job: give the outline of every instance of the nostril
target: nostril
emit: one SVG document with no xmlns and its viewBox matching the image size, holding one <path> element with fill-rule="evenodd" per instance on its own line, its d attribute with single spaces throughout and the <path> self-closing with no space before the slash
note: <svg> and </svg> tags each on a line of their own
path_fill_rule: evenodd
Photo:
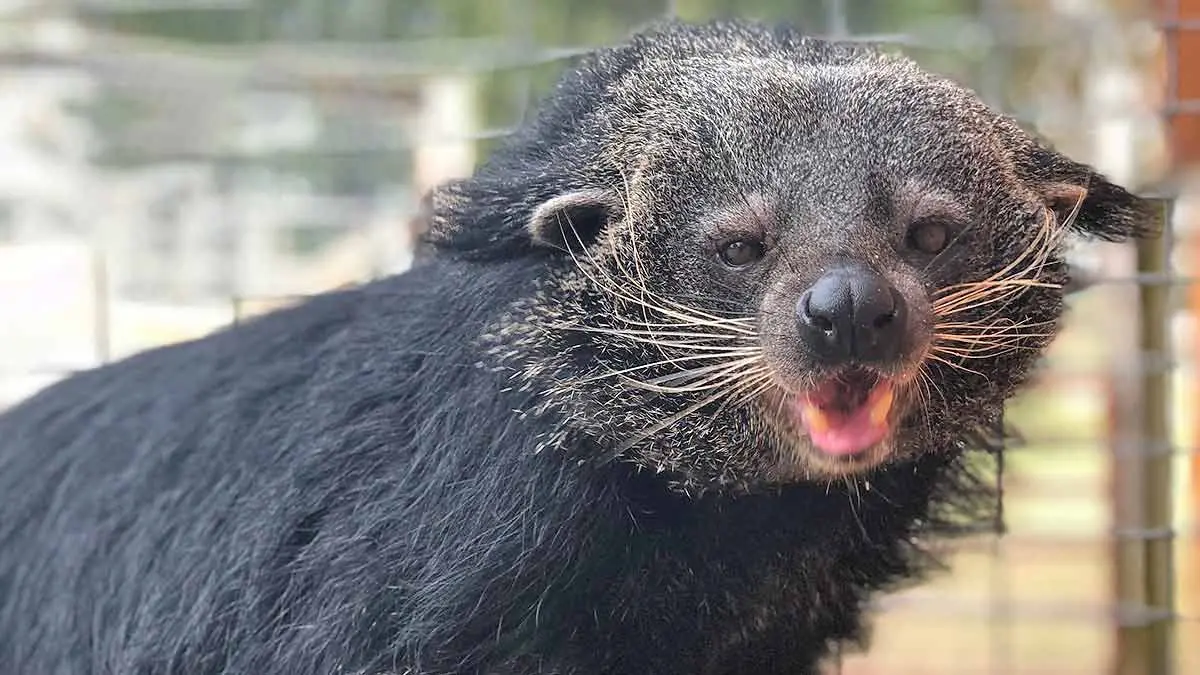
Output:
<svg viewBox="0 0 1200 675">
<path fill-rule="evenodd" d="M 800 298 L 799 307 L 803 319 L 809 326 L 827 334 L 830 334 L 836 329 L 831 319 L 819 312 L 814 313 L 812 309 L 812 292 L 808 291 Z"/>
<path fill-rule="evenodd" d="M 873 323 L 875 330 L 882 330 L 890 328 L 896 329 L 902 327 L 906 320 L 906 308 L 904 296 L 894 287 L 890 289 L 890 309 L 880 313 Z"/>
</svg>

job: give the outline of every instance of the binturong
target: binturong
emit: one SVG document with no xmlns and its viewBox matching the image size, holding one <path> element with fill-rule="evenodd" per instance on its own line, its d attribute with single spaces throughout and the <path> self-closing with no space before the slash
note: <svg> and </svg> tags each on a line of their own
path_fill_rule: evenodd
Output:
<svg viewBox="0 0 1200 675">
<path fill-rule="evenodd" d="M 706 675 L 814 673 L 838 643 L 867 645 L 864 613 L 871 598 L 934 569 L 923 543 L 935 529 L 992 498 L 972 467 L 972 439 L 998 421 L 1005 400 L 1030 379 L 1064 312 L 1065 248 L 1076 237 L 1116 241 L 1152 233 L 1150 204 L 1057 152 L 959 86 L 872 47 L 813 40 L 785 27 L 723 21 L 704 25 L 662 23 L 580 60 L 545 100 L 538 114 L 473 173 L 432 193 L 419 263 L 403 274 L 320 296 L 195 341 L 153 350 L 59 381 L 0 416 L 0 672 L 54 675 Z"/>
</svg>

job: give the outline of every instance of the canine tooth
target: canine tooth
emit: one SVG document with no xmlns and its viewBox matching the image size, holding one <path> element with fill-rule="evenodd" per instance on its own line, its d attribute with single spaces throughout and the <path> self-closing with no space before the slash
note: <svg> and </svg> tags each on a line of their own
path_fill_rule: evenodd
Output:
<svg viewBox="0 0 1200 675">
<path fill-rule="evenodd" d="M 828 417 L 816 406 L 809 404 L 805 404 L 804 407 L 805 416 L 811 431 L 819 434 L 828 431 L 829 427 Z"/>
<path fill-rule="evenodd" d="M 880 425 L 885 422 L 893 402 L 894 394 L 892 389 L 889 386 L 872 405 L 869 412 L 871 423 L 875 425 Z"/>
</svg>

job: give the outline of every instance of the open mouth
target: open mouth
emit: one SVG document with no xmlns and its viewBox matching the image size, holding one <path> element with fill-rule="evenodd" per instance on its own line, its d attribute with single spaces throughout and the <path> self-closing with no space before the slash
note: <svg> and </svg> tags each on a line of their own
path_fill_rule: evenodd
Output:
<svg viewBox="0 0 1200 675">
<path fill-rule="evenodd" d="M 830 455 L 848 459 L 865 451 L 882 441 L 889 433 L 889 415 L 895 397 L 891 381 L 865 369 L 850 369 L 839 372 L 819 383 L 796 401 L 799 417 L 812 443 L 820 450 Z"/>
</svg>

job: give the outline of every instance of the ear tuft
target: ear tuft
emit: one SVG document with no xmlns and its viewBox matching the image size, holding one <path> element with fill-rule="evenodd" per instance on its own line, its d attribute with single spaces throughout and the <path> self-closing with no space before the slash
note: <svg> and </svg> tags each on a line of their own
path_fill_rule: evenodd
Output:
<svg viewBox="0 0 1200 675">
<path fill-rule="evenodd" d="M 608 190 L 598 189 L 585 189 L 556 196 L 538 205 L 533 211 L 526 225 L 532 240 L 537 244 L 566 251 L 578 250 L 595 242 L 607 225 L 622 216 L 621 200 L 618 195 Z"/>
<path fill-rule="evenodd" d="M 1084 236 L 1115 242 L 1151 237 L 1161 229 L 1161 212 L 1157 201 L 1141 197 L 1112 182 L 1089 166 L 1075 162 L 1045 147 L 1037 149 L 1037 170 L 1026 177 L 1056 215 L 1059 221 Z"/>
<path fill-rule="evenodd" d="M 1047 198 L 1048 205 L 1055 210 L 1061 222 L 1069 222 L 1072 229 L 1086 236 L 1106 241 L 1116 242 L 1154 237 L 1161 231 L 1163 210 L 1160 202 L 1131 193 L 1090 168 L 1079 165 L 1087 172 L 1086 177 L 1077 183 L 1052 183 L 1042 186 L 1042 192 Z"/>
<path fill-rule="evenodd" d="M 1154 236 L 1161 230 L 1162 208 L 1158 201 L 1139 196 L 1114 183 L 1090 166 L 1077 162 L 1054 150 L 1051 146 L 1025 131 L 1013 119 L 1002 117 L 997 120 L 997 129 L 1010 147 L 1019 177 L 1040 194 L 1059 219 L 1081 235 L 1107 241 L 1117 242 Z"/>
</svg>

